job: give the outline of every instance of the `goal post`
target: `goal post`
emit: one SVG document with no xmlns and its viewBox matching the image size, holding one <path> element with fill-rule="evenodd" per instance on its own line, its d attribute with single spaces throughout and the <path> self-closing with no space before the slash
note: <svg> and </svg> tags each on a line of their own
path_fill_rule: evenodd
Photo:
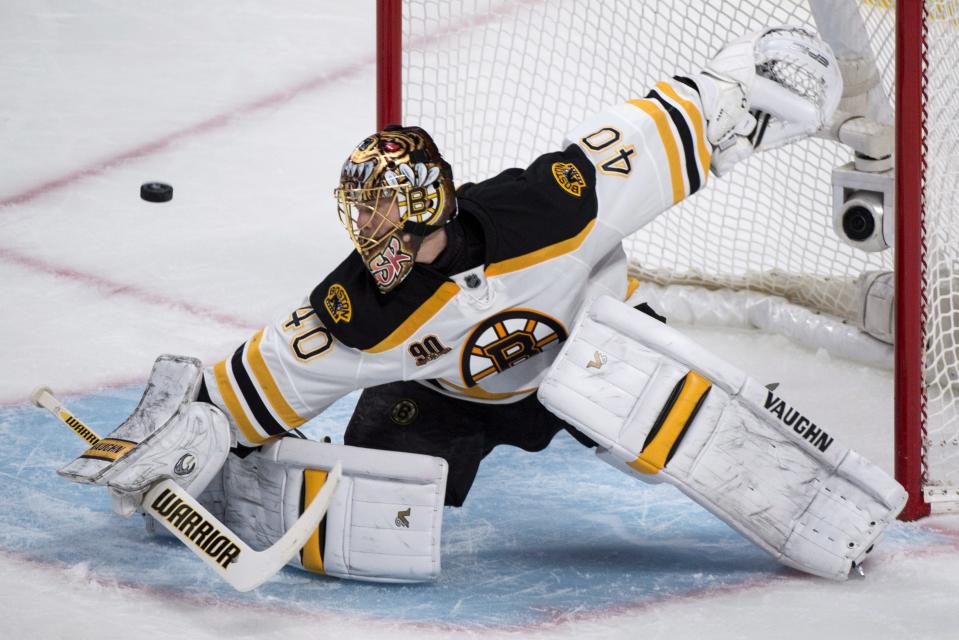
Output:
<svg viewBox="0 0 959 640">
<path fill-rule="evenodd" d="M 539 154 L 556 148 L 569 127 L 600 107 L 621 102 L 676 73 L 697 71 L 726 41 L 761 27 L 799 22 L 813 26 L 851 6 L 857 17 L 852 48 L 869 52 L 895 133 L 895 250 L 868 253 L 840 240 L 832 225 L 832 171 L 853 159 L 850 148 L 818 136 L 754 158 L 653 221 L 624 243 L 633 273 L 648 283 L 699 287 L 712 291 L 749 291 L 782 298 L 818 313 L 850 321 L 857 277 L 871 271 L 896 271 L 894 383 L 895 474 L 911 496 L 901 518 L 911 520 L 928 515 L 931 503 L 959 502 L 959 273 L 959 214 L 953 223 L 948 212 L 959 211 L 959 196 L 952 196 L 959 171 L 959 127 L 948 128 L 949 119 L 959 120 L 959 106 L 950 110 L 947 97 L 959 90 L 950 49 L 959 50 L 959 0 L 726 0 L 635 2 L 625 0 L 377 0 L 377 124 L 417 124 L 429 130 L 452 165 L 458 182 L 481 180 L 511 166 L 524 166 Z"/>
<path fill-rule="evenodd" d="M 402 44 L 403 40 L 402 11 L 403 0 L 378 0 L 377 9 L 377 35 L 376 48 L 377 70 L 377 110 L 376 114 L 377 128 L 381 131 L 387 124 L 399 124 L 402 117 Z"/>
<path fill-rule="evenodd" d="M 897 213 L 895 259 L 896 285 L 895 400 L 894 411 L 895 447 L 895 476 L 908 491 L 909 499 L 900 517 L 906 521 L 928 516 L 931 508 L 924 498 L 923 485 L 925 470 L 923 443 L 925 435 L 925 408 L 923 382 L 924 324 L 926 309 L 922 271 L 923 265 L 923 233 L 922 179 L 924 162 L 923 52 L 925 41 L 924 2 L 900 0 L 896 8 L 896 209 Z"/>
</svg>

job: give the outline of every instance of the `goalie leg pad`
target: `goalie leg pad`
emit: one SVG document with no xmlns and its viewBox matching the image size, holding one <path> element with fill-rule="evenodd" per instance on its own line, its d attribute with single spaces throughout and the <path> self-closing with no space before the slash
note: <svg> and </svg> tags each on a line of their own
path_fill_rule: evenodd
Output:
<svg viewBox="0 0 959 640">
<path fill-rule="evenodd" d="M 244 458 L 230 456 L 219 484 L 210 487 L 220 495 L 200 497 L 206 502 L 222 502 L 224 523 L 253 548 L 269 547 L 298 519 L 304 505 L 322 487 L 327 472 L 338 460 L 342 463 L 343 475 L 324 520 L 292 564 L 307 570 L 341 578 L 381 582 L 413 583 L 436 579 L 440 572 L 440 537 L 447 468 L 443 458 L 330 444 L 289 437 L 266 446 Z"/>
<path fill-rule="evenodd" d="M 594 303 L 572 333 L 538 392 L 542 404 L 599 443 L 601 459 L 644 480 L 665 481 L 675 486 L 783 563 L 815 575 L 842 580 L 862 560 L 905 504 L 906 493 L 898 483 L 879 468 L 837 442 L 822 425 L 777 392 L 773 392 L 672 329 L 611 298 L 605 296 Z"/>
</svg>

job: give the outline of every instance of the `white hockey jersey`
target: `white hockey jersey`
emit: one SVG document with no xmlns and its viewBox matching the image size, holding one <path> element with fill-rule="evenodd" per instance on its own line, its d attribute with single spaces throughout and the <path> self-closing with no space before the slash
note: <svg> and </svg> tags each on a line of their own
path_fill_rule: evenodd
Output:
<svg viewBox="0 0 959 640">
<path fill-rule="evenodd" d="M 297 309 L 258 332 L 227 359 L 205 369 L 205 381 L 212 401 L 228 414 L 244 444 L 259 444 L 301 425 L 353 390 L 401 380 L 417 380 L 442 392 L 478 402 L 513 402 L 534 392 L 587 301 L 603 293 L 624 299 L 629 295 L 623 239 L 673 205 L 698 190 L 706 181 L 711 158 L 698 93 L 691 79 L 677 78 L 659 84 L 643 99 L 631 100 L 587 119 L 568 134 L 564 150 L 539 156 L 526 170 L 510 169 L 491 179 L 462 187 L 457 193 L 459 216 L 471 216 L 482 230 L 485 252 L 484 265 L 449 277 L 419 262 L 404 282 L 389 294 L 381 294 L 363 263 L 355 252 L 327 277 Z"/>
</svg>

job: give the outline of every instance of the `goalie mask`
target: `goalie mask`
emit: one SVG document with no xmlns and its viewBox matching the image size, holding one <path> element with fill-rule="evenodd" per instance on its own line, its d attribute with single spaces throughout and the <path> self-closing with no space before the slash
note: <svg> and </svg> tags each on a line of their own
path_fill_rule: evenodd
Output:
<svg viewBox="0 0 959 640">
<path fill-rule="evenodd" d="M 339 217 L 382 294 L 391 291 L 405 279 L 411 270 L 423 239 L 450 221 L 455 211 L 455 195 L 450 165 L 443 159 L 429 134 L 417 127 L 392 126 L 361 141 L 343 165 L 339 186 L 335 191 Z"/>
</svg>

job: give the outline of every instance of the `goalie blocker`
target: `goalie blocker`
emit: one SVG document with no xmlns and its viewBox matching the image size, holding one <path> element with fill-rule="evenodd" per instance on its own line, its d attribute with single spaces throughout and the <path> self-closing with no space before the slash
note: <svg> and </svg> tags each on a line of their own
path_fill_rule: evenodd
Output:
<svg viewBox="0 0 959 640">
<path fill-rule="evenodd" d="M 597 454 L 608 463 L 647 482 L 665 481 L 675 486 L 781 562 L 798 570 L 842 581 L 860 564 L 906 503 L 906 493 L 900 485 L 879 468 L 836 441 L 828 429 L 777 391 L 771 391 L 671 328 L 606 295 L 593 303 L 572 333 L 539 389 L 539 398 L 546 407 L 598 443 Z"/>
</svg>

